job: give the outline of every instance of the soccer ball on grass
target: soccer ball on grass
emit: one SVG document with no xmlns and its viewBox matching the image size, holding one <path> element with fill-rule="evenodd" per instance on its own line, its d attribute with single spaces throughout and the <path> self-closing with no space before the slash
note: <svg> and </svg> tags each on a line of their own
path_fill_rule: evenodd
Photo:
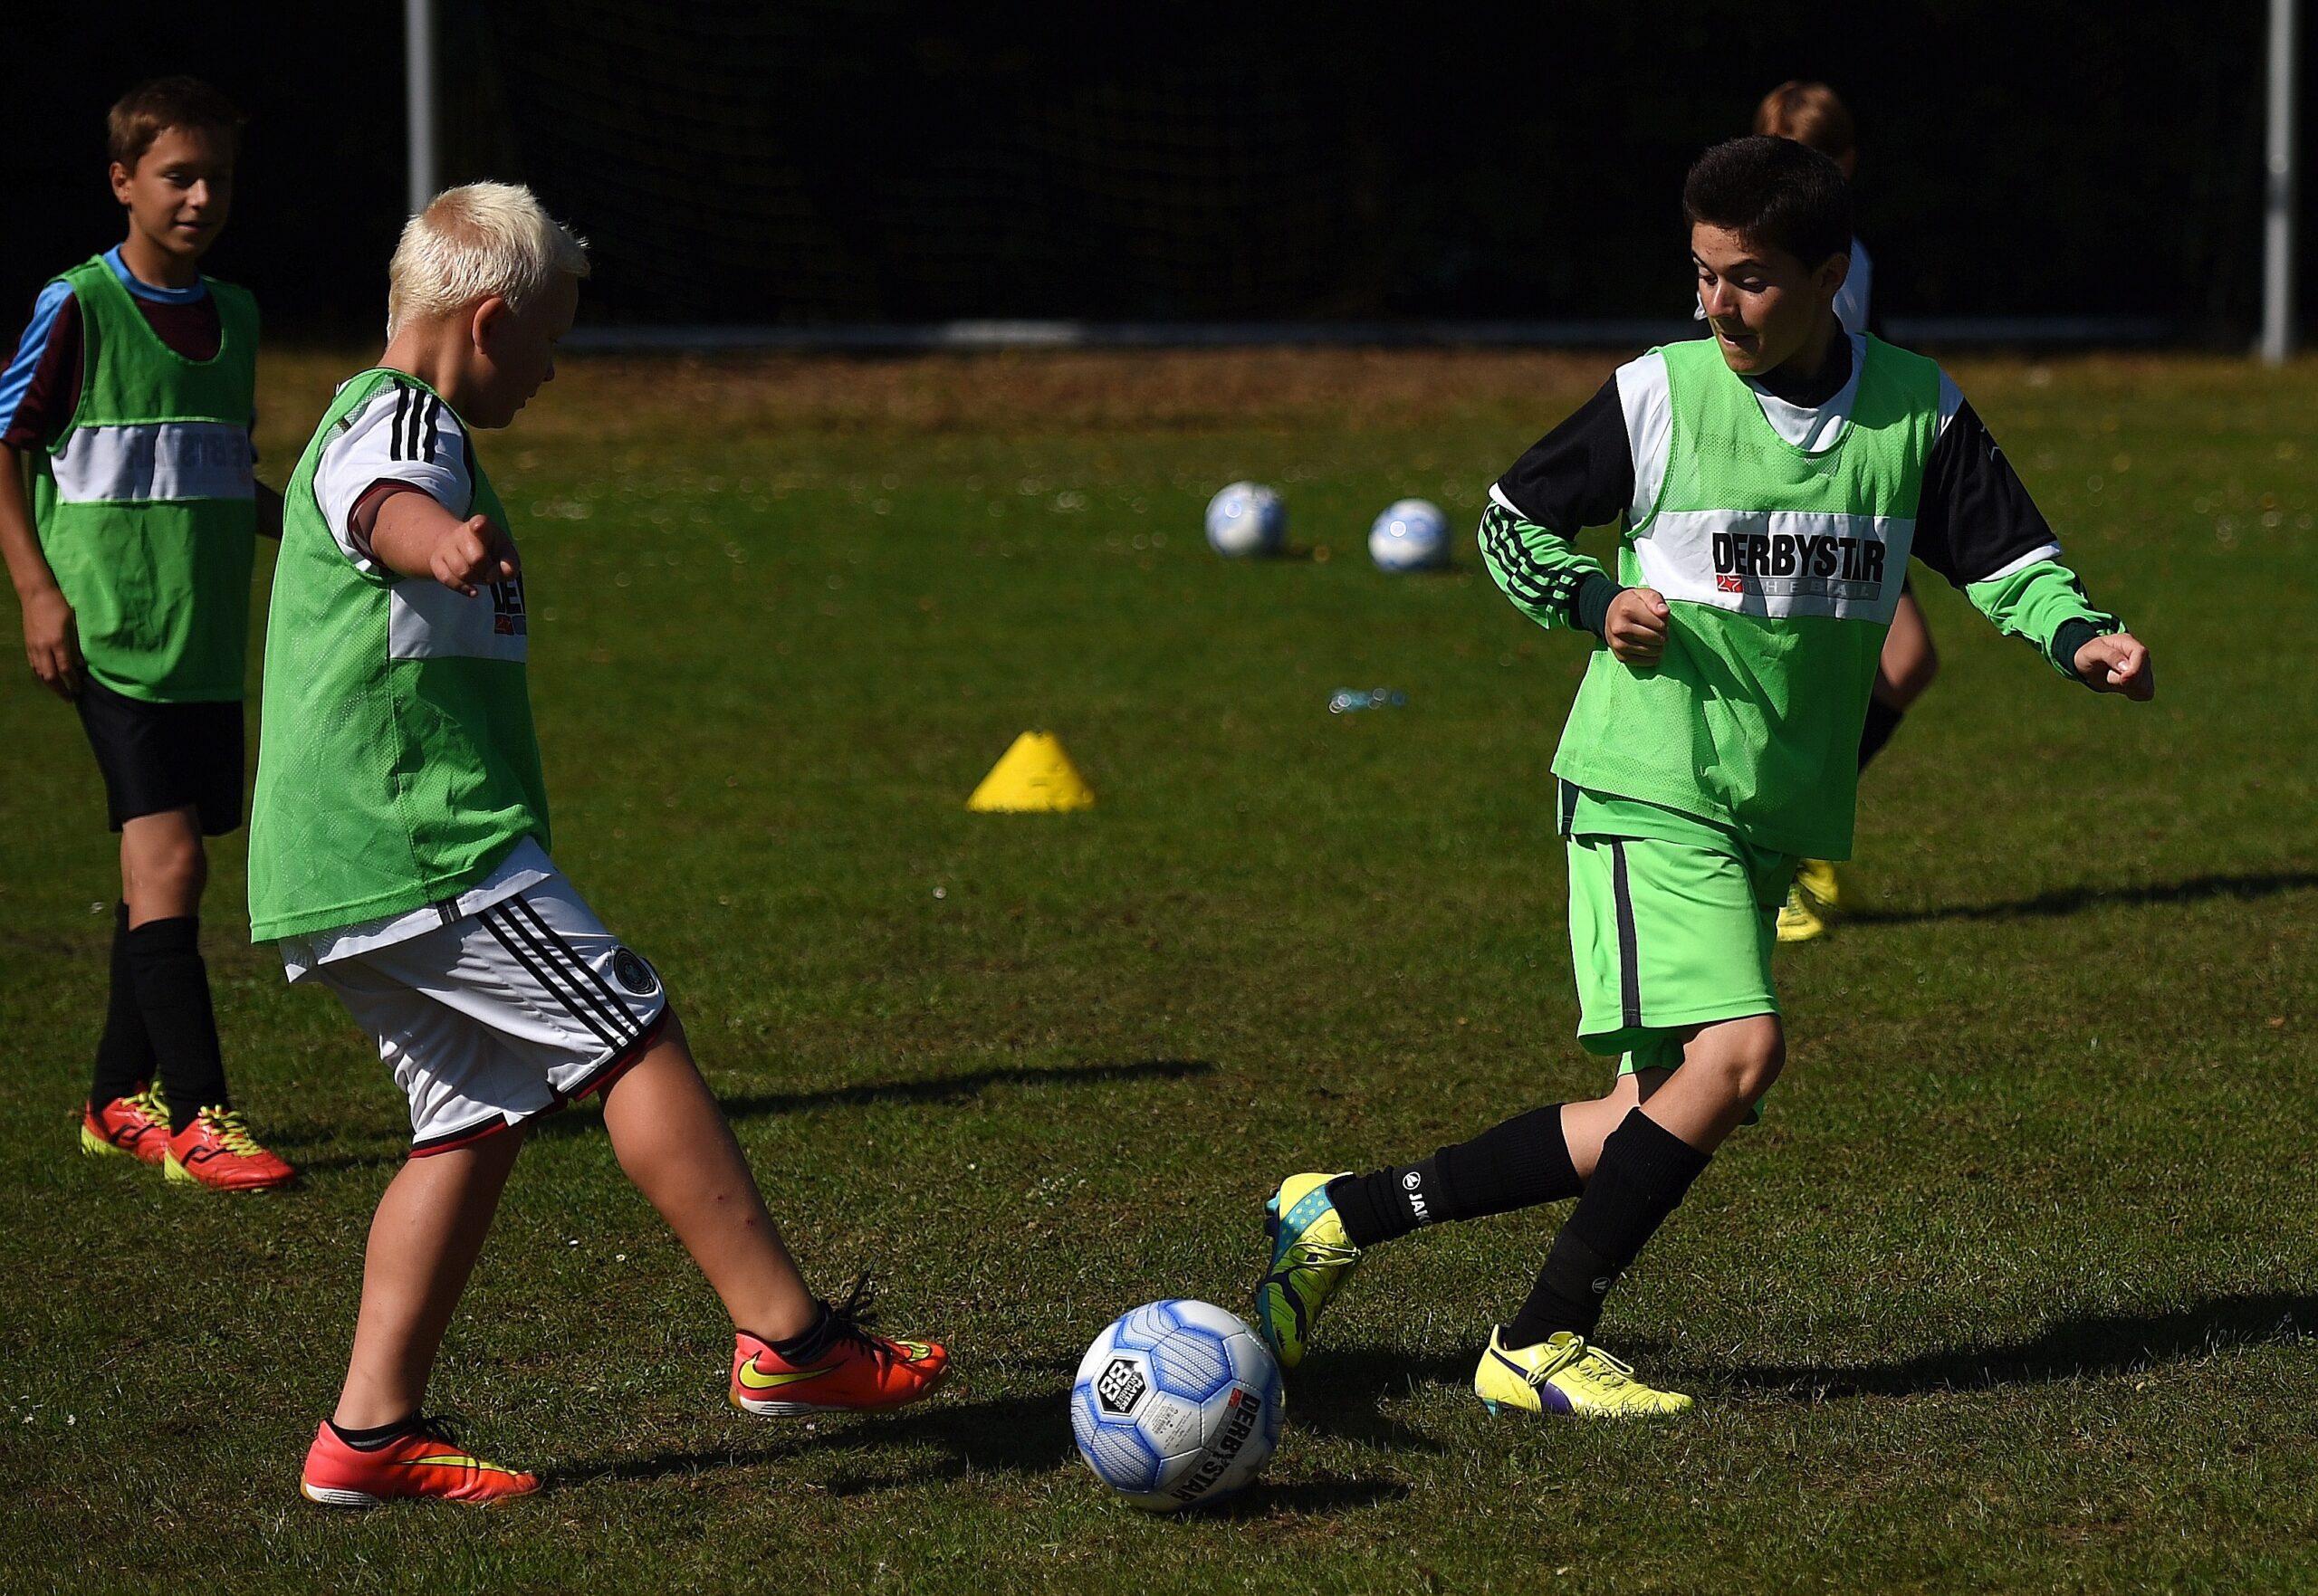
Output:
<svg viewBox="0 0 2318 1596">
<path fill-rule="evenodd" d="M 1154 1512 L 1170 1512 L 1215 1501 L 1252 1482 L 1278 1444 L 1283 1408 L 1280 1373 L 1274 1357 L 1248 1325 L 1222 1308 L 1196 1300 L 1173 1299 L 1148 1304 L 1120 1317 L 1095 1339 L 1079 1365 L 1071 1396 L 1072 1428 L 1078 1448 L 1094 1473 L 1134 1505 Z"/>
<path fill-rule="evenodd" d="M 1285 505 L 1273 489 L 1252 482 L 1237 482 L 1216 492 L 1205 511 L 1205 530 L 1210 546 L 1219 554 L 1231 558 L 1275 555 L 1280 551 L 1285 540 L 1287 516 Z"/>
<path fill-rule="evenodd" d="M 1377 516 L 1369 533 L 1369 550 L 1376 567 L 1389 572 L 1437 569 L 1449 564 L 1450 533 L 1447 519 L 1440 508 L 1430 501 L 1411 498 L 1395 502 Z"/>
</svg>

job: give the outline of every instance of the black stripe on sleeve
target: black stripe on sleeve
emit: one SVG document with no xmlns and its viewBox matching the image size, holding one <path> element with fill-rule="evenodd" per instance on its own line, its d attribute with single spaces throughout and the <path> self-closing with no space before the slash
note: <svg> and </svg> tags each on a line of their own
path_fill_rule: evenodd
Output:
<svg viewBox="0 0 2318 1596">
<path fill-rule="evenodd" d="M 439 419 L 442 405 L 438 397 L 430 395 L 427 401 L 426 433 L 423 448 L 425 460 L 429 464 L 434 463 L 437 441 Z"/>
<path fill-rule="evenodd" d="M 1486 553 L 1502 574 L 1502 581 L 1509 597 L 1531 608 L 1550 608 L 1567 614 L 1576 591 L 1580 571 L 1558 571 L 1537 564 L 1520 536 L 1517 516 L 1493 502 L 1484 511 L 1480 532 Z"/>
<path fill-rule="evenodd" d="M 398 381 L 395 385 L 397 398 L 396 411 L 390 427 L 390 459 L 398 460 L 404 458 L 403 441 L 403 428 L 411 397 L 409 387 Z"/>
</svg>

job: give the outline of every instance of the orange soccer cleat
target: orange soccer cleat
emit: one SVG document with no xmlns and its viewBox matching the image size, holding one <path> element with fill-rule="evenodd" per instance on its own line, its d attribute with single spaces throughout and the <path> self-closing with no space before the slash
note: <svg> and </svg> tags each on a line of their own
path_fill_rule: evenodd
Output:
<svg viewBox="0 0 2318 1596">
<path fill-rule="evenodd" d="M 194 1121 L 168 1140 L 163 1173 L 169 1181 L 197 1184 L 219 1190 L 263 1190 L 285 1185 L 295 1179 L 296 1170 L 254 1141 L 238 1112 L 207 1106 L 200 1110 Z"/>
<path fill-rule="evenodd" d="M 760 1417 L 784 1417 L 838 1411 L 866 1411 L 899 1407 L 932 1393 L 947 1375 L 947 1352 L 940 1344 L 890 1339 L 869 1333 L 867 1279 L 857 1282 L 844 1305 L 825 1307 L 826 1318 L 815 1350 L 790 1362 L 752 1333 L 737 1333 L 729 1395 L 733 1405 Z"/>
<path fill-rule="evenodd" d="M 301 1479 L 301 1492 L 314 1503 L 337 1507 L 369 1508 L 398 1497 L 433 1497 L 480 1505 L 532 1493 L 540 1487 L 536 1475 L 509 1469 L 470 1454 L 458 1441 L 447 1419 L 421 1417 L 403 1433 L 373 1450 L 359 1449 L 340 1438 L 331 1423 L 322 1423 L 306 1457 Z"/>
<path fill-rule="evenodd" d="M 129 1096 L 117 1098 L 101 1106 L 86 1105 L 80 1132 L 81 1150 L 87 1156 L 129 1155 L 147 1164 L 162 1164 L 169 1140 L 169 1113 L 158 1085 L 153 1085 Z"/>
</svg>

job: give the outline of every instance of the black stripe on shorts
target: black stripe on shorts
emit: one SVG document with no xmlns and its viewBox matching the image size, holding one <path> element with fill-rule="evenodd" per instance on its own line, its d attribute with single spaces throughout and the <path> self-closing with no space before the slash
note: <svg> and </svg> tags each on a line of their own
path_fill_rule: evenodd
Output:
<svg viewBox="0 0 2318 1596">
<path fill-rule="evenodd" d="M 1608 839 L 1613 856 L 1613 884 L 1619 949 L 1623 1024 L 1629 1028 L 1640 1027 L 1643 1023 L 1638 963 L 1638 940 L 1630 888 L 1624 842 L 1617 838 Z"/>
<path fill-rule="evenodd" d="M 634 1041 L 633 1018 L 622 1013 L 618 1024 L 609 1024 L 599 1004 L 536 945 L 529 929 L 508 913 L 504 903 L 484 909 L 479 917 L 492 934 L 547 994 L 561 1004 L 570 1015 L 595 1035 L 605 1046 L 618 1052 Z"/>
<path fill-rule="evenodd" d="M 608 1012 L 616 1017 L 622 1025 L 633 1027 L 637 1024 L 631 1010 L 601 974 L 551 927 L 528 900 L 520 894 L 508 901 L 511 911 L 529 919 L 540 937 L 560 953 L 572 970 L 595 987 Z"/>
<path fill-rule="evenodd" d="M 592 1009 L 614 1033 L 618 1046 L 631 1044 L 643 1029 L 641 1023 L 573 947 L 551 927 L 533 904 L 519 893 L 501 904 L 507 924 L 556 972 L 569 988 L 573 1004 Z"/>
</svg>

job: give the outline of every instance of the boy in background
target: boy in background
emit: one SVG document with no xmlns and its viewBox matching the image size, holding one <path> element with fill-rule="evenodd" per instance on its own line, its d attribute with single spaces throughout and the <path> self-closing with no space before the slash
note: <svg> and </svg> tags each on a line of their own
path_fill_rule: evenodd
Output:
<svg viewBox="0 0 2318 1596">
<path fill-rule="evenodd" d="M 257 1142 L 230 1100 L 198 934 L 206 871 L 204 840 L 241 825 L 244 747 L 242 710 L 254 536 L 279 536 L 281 498 L 254 480 L 251 440 L 257 315 L 247 291 L 201 275 L 198 265 L 228 219 L 243 115 L 197 79 L 171 76 L 132 89 L 108 116 L 110 185 L 129 220 L 124 243 L 49 282 L 0 386 L 0 547 L 22 607 L 27 659 L 38 679 L 75 705 L 105 782 L 110 825 L 120 836 L 121 892 L 114 919 L 108 1010 L 79 1133 L 84 1153 L 128 1156 L 162 1168 L 168 1180 L 224 1190 L 287 1184 L 294 1170 Z"/>
<path fill-rule="evenodd" d="M 1480 533 L 1485 562 L 1515 606 L 1541 626 L 1590 634 L 1597 642 L 1555 759 L 1557 818 L 1569 860 L 1569 931 L 1585 1049 L 1620 1058 L 1617 1082 L 1603 1098 L 1537 1108 L 1414 1162 L 1361 1173 L 1290 1175 L 1266 1205 L 1271 1262 L 1256 1292 L 1259 1328 L 1289 1369 L 1305 1356 L 1320 1311 L 1367 1249 L 1429 1225 L 1576 1199 L 1518 1313 L 1492 1330 L 1472 1384 L 1490 1411 L 1617 1417 L 1681 1412 L 1691 1398 L 1652 1387 L 1593 1341 L 1606 1297 L 1734 1130 L 1757 1115 L 1786 1056 L 1771 965 L 1777 913 L 1800 856 L 1845 857 L 1854 825 L 1857 747 L 1881 650 L 1911 555 L 1950 579 L 1998 629 L 2031 643 L 2064 678 L 2143 702 L 2155 692 L 2148 649 L 2086 599 L 2052 531 L 1968 403 L 1935 363 L 1844 327 L 1834 310 L 1853 241 L 1849 189 L 1836 163 L 1795 141 L 1758 135 L 1710 148 L 1691 167 L 1682 196 L 1709 337 L 1644 353 L 1527 454 L 1493 486 Z M 1578 530 L 1615 521 L 1621 530 L 1616 577 L 1570 545 Z"/>
<path fill-rule="evenodd" d="M 1885 638 L 1858 749 L 1858 767 L 1862 772 L 1889 741 L 1907 711 L 1931 684 L 1939 671 L 1938 653 L 1910 583 L 1905 580 Z M 1835 160 L 1848 182 L 1856 176 L 1857 156 L 1854 124 L 1847 107 L 1832 88 L 1816 81 L 1789 81 L 1769 91 L 1757 107 L 1753 133 L 1795 140 Z M 1826 934 L 1830 918 L 1841 909 L 1841 879 L 1832 861 L 1805 857 L 1779 914 L 1777 932 L 1781 942 L 1807 941 Z M 1872 263 L 1861 241 L 1852 239 L 1849 270 L 1834 307 L 1847 332 L 1882 332 L 1872 308 Z"/>
<path fill-rule="evenodd" d="M 388 347 L 378 364 L 342 385 L 296 468 L 273 588 L 249 879 L 254 938 L 278 941 L 290 978 L 329 986 L 369 1034 L 408 1099 L 414 1143 L 372 1222 L 348 1378 L 305 1457 L 301 1490 L 321 1505 L 367 1508 L 398 1496 L 485 1502 L 536 1489 L 537 1477 L 475 1457 L 421 1409 L 431 1368 L 532 1118 L 594 1092 L 621 1168 L 668 1222 L 723 1300 L 735 1329 L 729 1400 L 761 1417 L 890 1408 L 926 1396 L 947 1372 L 943 1348 L 869 1333 L 860 1289 L 834 1309 L 807 1291 L 648 963 L 607 931 L 551 859 L 548 810 L 527 691 L 528 609 L 520 557 L 469 429 L 504 426 L 552 374 L 554 345 L 573 323 L 585 248 L 521 187 L 480 183 L 444 193 L 407 225 L 391 265 Z"/>
</svg>

